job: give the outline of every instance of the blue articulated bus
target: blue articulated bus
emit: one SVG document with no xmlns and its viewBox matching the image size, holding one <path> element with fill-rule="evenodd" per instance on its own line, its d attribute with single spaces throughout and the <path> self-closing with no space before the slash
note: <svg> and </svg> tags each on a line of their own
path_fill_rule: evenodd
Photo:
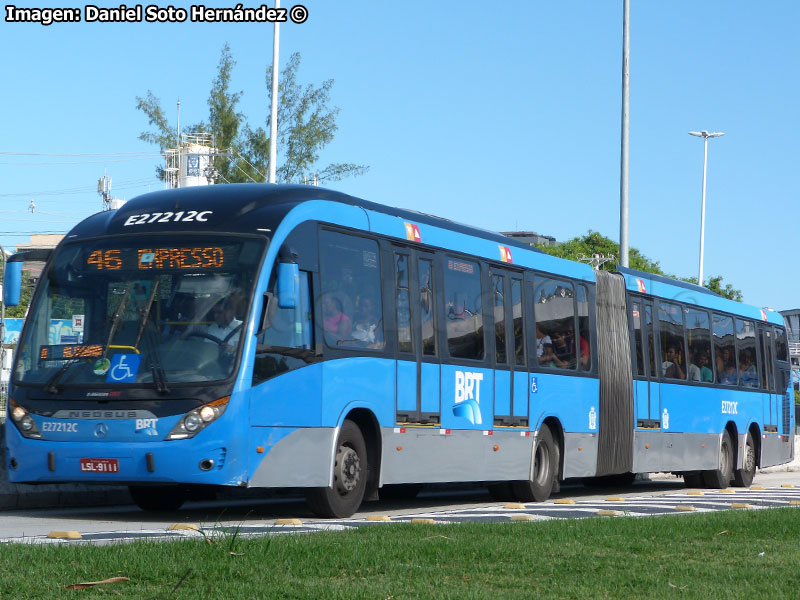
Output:
<svg viewBox="0 0 800 600">
<path fill-rule="evenodd" d="M 8 480 L 27 484 L 69 482 L 127 485 L 140 508 L 154 510 L 177 509 L 195 487 L 305 488 L 311 510 L 325 517 L 350 517 L 365 499 L 415 494 L 423 483 L 481 482 L 498 498 L 544 502 L 565 478 L 630 481 L 635 473 L 668 471 L 682 475 L 691 487 L 749 486 L 757 468 L 792 460 L 794 430 L 786 331 L 781 315 L 727 300 L 699 287 L 627 269 L 612 274 L 544 254 L 504 236 L 420 213 L 385 206 L 314 187 L 247 184 L 152 192 L 78 223 L 46 260 L 15 354 L 6 426 Z M 42 254 L 20 253 L 8 260 L 4 291 L 8 305 L 18 301 L 21 266 Z"/>
</svg>

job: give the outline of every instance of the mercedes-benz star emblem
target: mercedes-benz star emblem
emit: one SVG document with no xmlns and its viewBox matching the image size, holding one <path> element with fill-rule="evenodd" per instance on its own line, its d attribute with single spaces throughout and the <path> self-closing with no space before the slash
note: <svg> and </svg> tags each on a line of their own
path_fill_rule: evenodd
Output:
<svg viewBox="0 0 800 600">
<path fill-rule="evenodd" d="M 104 438 L 108 432 L 108 426 L 104 423 L 100 423 L 95 426 L 94 435 L 99 438 Z"/>
</svg>

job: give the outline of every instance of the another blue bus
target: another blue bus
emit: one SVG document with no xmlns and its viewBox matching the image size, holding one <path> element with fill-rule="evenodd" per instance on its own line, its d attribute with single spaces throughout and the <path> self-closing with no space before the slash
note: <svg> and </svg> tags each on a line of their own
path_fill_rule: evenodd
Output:
<svg viewBox="0 0 800 600">
<path fill-rule="evenodd" d="M 29 484 L 67 482 L 127 485 L 140 508 L 154 510 L 177 509 L 197 487 L 304 488 L 312 511 L 326 517 L 350 517 L 365 499 L 415 493 L 423 483 L 484 482 L 496 498 L 544 502 L 565 478 L 600 478 L 622 482 L 642 472 L 675 472 L 696 487 L 749 486 L 757 469 L 792 460 L 794 424 L 786 330 L 781 315 L 724 299 L 703 288 L 627 269 L 611 274 L 547 255 L 507 237 L 425 214 L 384 206 L 316 187 L 251 184 L 190 188 L 144 194 L 118 209 L 93 215 L 74 227 L 46 261 L 16 350 L 6 428 L 8 480 Z M 43 256 L 21 253 L 9 259 L 5 275 L 6 304 L 17 303 L 22 262 Z M 73 319 L 73 338 L 53 338 L 51 321 Z"/>
</svg>

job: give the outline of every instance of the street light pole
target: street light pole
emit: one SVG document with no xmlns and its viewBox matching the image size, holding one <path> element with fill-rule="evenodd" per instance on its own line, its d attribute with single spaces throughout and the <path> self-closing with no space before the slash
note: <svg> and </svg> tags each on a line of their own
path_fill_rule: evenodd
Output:
<svg viewBox="0 0 800 600">
<path fill-rule="evenodd" d="M 707 157 L 708 139 L 718 137 L 725 135 L 724 133 L 720 132 L 709 133 L 708 131 L 704 130 L 700 132 L 689 131 L 690 135 L 704 138 L 704 161 L 703 168 L 702 191 L 701 214 L 700 237 L 699 265 L 698 280 L 698 285 L 703 285 L 704 244 L 705 215 L 706 199 L 706 184 L 707 162 Z"/>
<path fill-rule="evenodd" d="M 268 183 L 276 183 L 277 157 L 277 132 L 278 128 L 277 119 L 278 107 L 279 79 L 279 22 L 277 19 L 274 23 L 273 50 L 272 81 L 271 100 L 270 133 L 269 162 Z M 279 10 L 280 4 L 279 0 L 275 0 L 275 8 Z"/>
</svg>

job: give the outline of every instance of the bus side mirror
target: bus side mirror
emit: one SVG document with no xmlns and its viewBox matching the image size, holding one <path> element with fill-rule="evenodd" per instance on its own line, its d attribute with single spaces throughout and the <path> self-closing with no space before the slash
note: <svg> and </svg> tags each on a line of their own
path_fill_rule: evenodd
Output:
<svg viewBox="0 0 800 600">
<path fill-rule="evenodd" d="M 277 285 L 278 306 L 281 308 L 295 308 L 298 303 L 300 293 L 299 288 L 299 266 L 295 263 L 286 263 L 282 262 L 278 264 Z"/>
<path fill-rule="evenodd" d="M 22 267 L 24 263 L 15 261 L 16 262 L 7 262 L 5 266 L 3 286 L 3 301 L 6 306 L 17 306 L 20 300 Z"/>
</svg>

